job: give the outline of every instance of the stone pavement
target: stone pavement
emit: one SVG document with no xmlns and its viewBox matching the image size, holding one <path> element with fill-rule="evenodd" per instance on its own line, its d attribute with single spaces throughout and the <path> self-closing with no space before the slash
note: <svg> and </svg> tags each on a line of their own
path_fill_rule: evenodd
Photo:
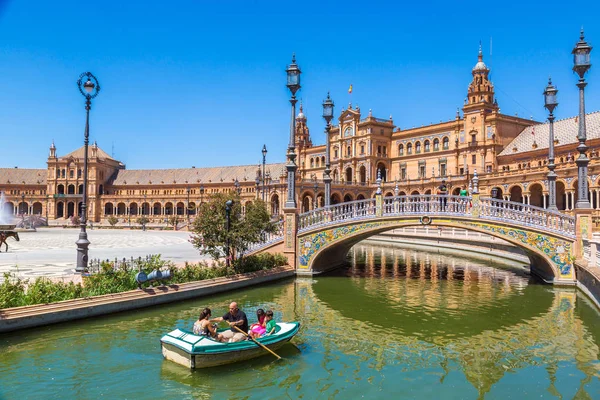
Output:
<svg viewBox="0 0 600 400">
<path fill-rule="evenodd" d="M 75 244 L 79 234 L 79 229 L 48 228 L 39 228 L 37 232 L 19 232 L 20 241 L 16 242 L 12 237 L 8 239 L 9 250 L 7 254 L 3 245 L 0 255 L 0 275 L 4 272 L 13 272 L 24 278 L 32 278 L 43 276 L 73 280 L 77 254 Z M 161 254 L 162 258 L 181 264 L 186 261 L 195 262 L 210 258 L 206 256 L 201 256 L 189 241 L 190 233 L 181 231 L 151 231 L 108 229 L 88 230 L 88 238 L 91 243 L 89 249 L 89 258 L 113 259 L 118 258 L 143 257 L 149 254 Z"/>
</svg>

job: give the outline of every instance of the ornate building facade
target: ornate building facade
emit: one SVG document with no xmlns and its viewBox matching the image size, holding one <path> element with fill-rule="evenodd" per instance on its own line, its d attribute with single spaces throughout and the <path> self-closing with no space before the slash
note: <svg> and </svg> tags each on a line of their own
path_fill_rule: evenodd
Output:
<svg viewBox="0 0 600 400">
<path fill-rule="evenodd" d="M 372 197 L 377 189 L 375 181 L 379 172 L 382 176 L 384 196 L 435 194 L 443 179 L 450 186 L 451 194 L 457 194 L 461 187 L 468 187 L 475 170 L 479 176 L 480 192 L 484 195 L 544 207 L 548 204 L 547 168 L 549 124 L 502 114 L 480 49 L 463 106 L 452 119 L 436 124 L 408 129 L 397 128 L 392 118 L 375 118 L 370 109 L 365 118 L 358 107 L 343 109 L 329 133 L 332 176 L 331 204 Z M 261 166 L 242 166 L 153 170 L 127 170 L 124 164 L 108 155 L 94 143 L 90 148 L 89 165 L 89 221 L 102 222 L 112 215 L 124 222 L 145 214 L 152 222 L 159 223 L 174 215 L 193 219 L 198 205 L 215 192 L 239 191 L 243 204 L 263 198 L 274 215 L 280 215 L 287 193 L 285 164 L 268 164 L 263 175 Z M 39 214 L 58 224 L 76 214 L 81 207 L 82 193 L 83 148 L 59 157 L 52 143 L 45 169 L 0 168 L 0 190 L 5 196 L 4 210 L 11 214 Z M 302 212 L 324 205 L 325 145 L 313 145 L 302 105 L 296 118 L 297 200 Z M 560 210 L 573 210 L 577 194 L 577 167 L 575 163 L 578 123 L 576 116 L 554 122 L 557 183 L 557 205 Z M 588 145 L 590 198 L 596 215 L 600 220 L 600 111 L 586 115 Z"/>
</svg>

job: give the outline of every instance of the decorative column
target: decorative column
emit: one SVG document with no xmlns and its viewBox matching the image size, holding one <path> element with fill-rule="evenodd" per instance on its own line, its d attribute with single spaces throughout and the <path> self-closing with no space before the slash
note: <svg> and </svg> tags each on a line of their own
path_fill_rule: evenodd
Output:
<svg viewBox="0 0 600 400">
<path fill-rule="evenodd" d="M 472 181 L 473 188 L 472 189 L 472 202 L 471 213 L 473 217 L 479 217 L 480 213 L 480 198 L 479 191 L 478 187 L 479 179 L 476 169 L 474 169 Z"/>
<path fill-rule="evenodd" d="M 549 83 L 544 92 L 545 102 L 545 108 L 549 110 L 549 115 L 548 119 L 549 123 L 549 142 L 548 165 L 548 169 L 549 171 L 547 175 L 548 182 L 549 200 L 548 209 L 552 211 L 558 211 L 556 204 L 556 180 L 557 176 L 554 171 L 555 167 L 554 160 L 555 162 L 554 153 L 554 138 L 553 123 L 555 118 L 553 114 L 553 111 L 558 104 L 557 102 L 556 95 L 558 91 L 552 84 L 551 79 L 549 79 Z"/>
<path fill-rule="evenodd" d="M 575 206 L 576 228 L 576 239 L 573 250 L 575 258 L 584 264 L 585 262 L 583 254 L 584 242 L 591 240 L 592 232 L 591 224 L 593 211 L 590 204 L 588 190 L 588 168 L 589 160 L 586 154 L 588 147 L 586 143 L 587 136 L 586 131 L 584 89 L 587 84 L 584 78 L 586 72 L 591 67 L 590 58 L 590 53 L 592 49 L 584 39 L 584 33 L 582 28 L 580 38 L 572 52 L 574 56 L 574 63 L 573 70 L 578 74 L 579 78 L 577 85 L 579 89 L 579 114 L 578 119 L 579 127 L 577 136 L 579 143 L 577 148 L 579 155 L 576 161 L 578 168 L 578 192 L 577 201 Z"/>
<path fill-rule="evenodd" d="M 377 178 L 376 182 L 377 184 L 377 188 L 375 196 L 376 202 L 376 216 L 379 217 L 383 216 L 383 206 L 382 185 L 381 171 L 379 168 L 377 171 Z"/>
<path fill-rule="evenodd" d="M 300 88 L 300 76 L 301 72 L 296 62 L 294 53 L 291 63 L 286 70 L 287 74 L 287 86 L 291 93 L 291 122 L 286 166 L 287 174 L 287 197 L 283 211 L 284 215 L 284 254 L 287 258 L 289 265 L 295 268 L 297 267 L 296 247 L 298 223 L 298 211 L 296 201 L 296 176 L 297 166 L 295 162 L 296 157 L 295 150 L 295 117 L 296 93 Z"/>
<path fill-rule="evenodd" d="M 329 207 L 331 199 L 331 183 L 332 179 L 330 173 L 331 173 L 330 164 L 330 138 L 331 120 L 333 119 L 334 107 L 334 102 L 331 100 L 329 92 L 328 92 L 326 100 L 323 103 L 323 117 L 326 122 L 326 127 L 325 131 L 326 141 L 325 164 L 325 168 L 324 172 L 323 177 L 325 188 L 325 207 Z"/>
</svg>

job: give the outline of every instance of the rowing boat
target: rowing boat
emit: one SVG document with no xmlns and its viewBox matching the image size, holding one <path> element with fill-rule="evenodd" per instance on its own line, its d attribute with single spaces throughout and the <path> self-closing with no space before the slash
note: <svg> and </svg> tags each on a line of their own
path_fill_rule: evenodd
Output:
<svg viewBox="0 0 600 400">
<path fill-rule="evenodd" d="M 245 360 L 268 354 L 265 350 L 251 340 L 231 343 L 224 343 L 218 342 L 206 336 L 197 335 L 190 331 L 182 329 L 176 329 L 161 338 L 162 353 L 165 359 L 169 360 L 192 369 L 204 368 L 227 364 Z M 298 333 L 300 326 L 299 321 L 289 323 L 278 323 L 274 334 L 257 339 L 260 343 L 274 351 L 290 340 Z"/>
</svg>

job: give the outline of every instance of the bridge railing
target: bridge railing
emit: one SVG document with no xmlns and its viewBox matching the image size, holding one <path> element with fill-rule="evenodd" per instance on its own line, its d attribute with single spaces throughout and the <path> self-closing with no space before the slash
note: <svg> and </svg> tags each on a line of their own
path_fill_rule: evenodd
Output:
<svg viewBox="0 0 600 400">
<path fill-rule="evenodd" d="M 251 243 L 248 248 L 245 252 L 246 253 L 252 252 L 267 247 L 276 242 L 283 240 L 283 221 L 279 221 L 275 223 L 275 229 L 273 233 L 264 233 L 260 241 L 255 243 Z"/>
<path fill-rule="evenodd" d="M 540 207 L 503 200 L 488 198 L 481 198 L 479 212 L 481 217 L 488 219 L 498 220 L 523 225 L 536 227 L 564 234 L 575 235 L 575 218 L 571 216 L 555 211 L 548 210 Z"/>
<path fill-rule="evenodd" d="M 316 226 L 351 220 L 370 219 L 376 217 L 375 199 L 371 198 L 333 205 L 317 209 L 300 214 L 298 226 L 299 231 L 303 231 Z"/>
<path fill-rule="evenodd" d="M 568 235 L 575 236 L 575 218 L 568 215 L 525 204 L 488 198 L 480 198 L 477 218 L 500 221 L 522 226 L 529 226 Z M 424 195 L 408 195 L 406 196 L 384 197 L 382 207 L 381 216 L 421 215 L 434 216 L 465 216 L 474 217 L 471 197 L 462 196 Z M 343 203 L 317 209 L 300 214 L 299 219 L 299 232 L 318 227 L 345 221 L 368 219 L 373 219 L 377 217 L 376 203 L 375 199 L 365 199 L 352 202 Z"/>
</svg>

